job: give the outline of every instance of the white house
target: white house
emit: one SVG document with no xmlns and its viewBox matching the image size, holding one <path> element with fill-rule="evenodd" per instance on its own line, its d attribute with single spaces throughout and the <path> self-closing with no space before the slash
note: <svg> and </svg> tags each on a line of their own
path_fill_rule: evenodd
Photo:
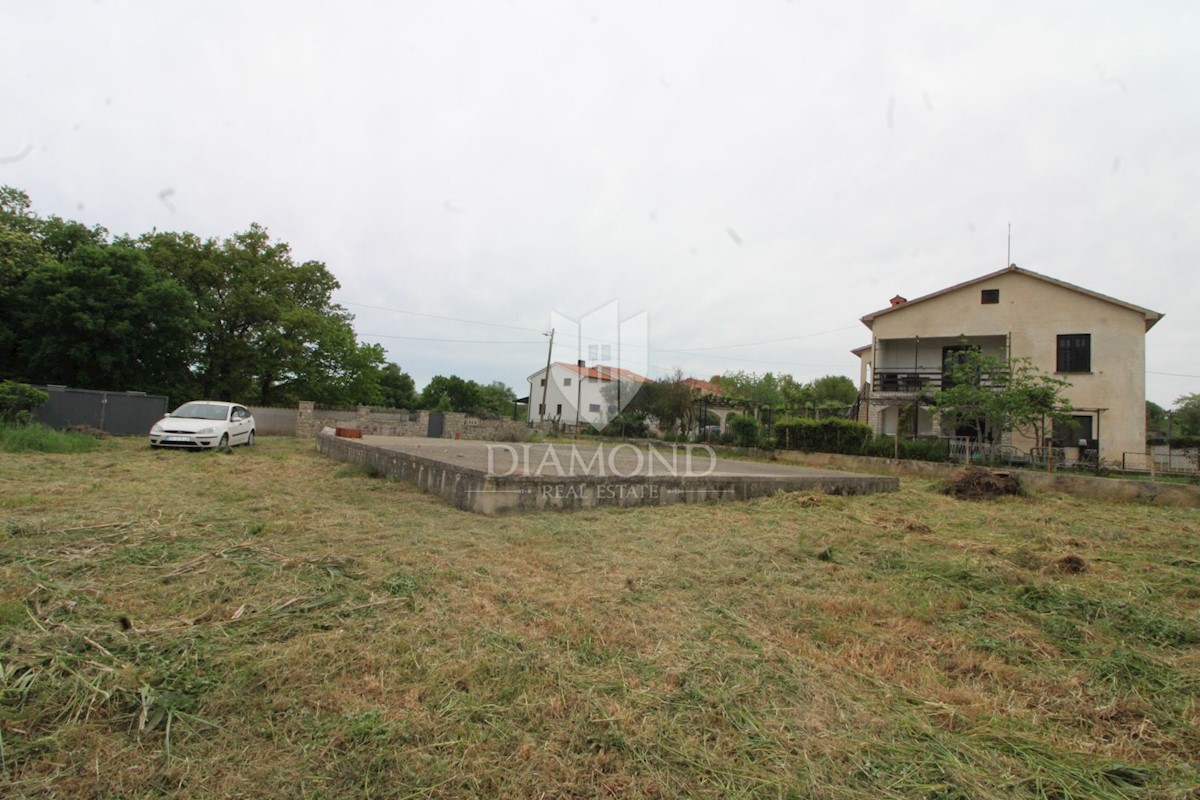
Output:
<svg viewBox="0 0 1200 800">
<path fill-rule="evenodd" d="M 894 434 L 900 424 L 910 425 L 913 436 L 963 435 L 956 431 L 943 431 L 925 399 L 929 393 L 944 386 L 944 368 L 966 347 L 1001 358 L 1027 357 L 1035 367 L 1070 383 L 1064 393 L 1075 409 L 1073 424 L 1054 436 L 1056 446 L 1068 445 L 1070 459 L 1076 450 L 1097 449 L 1101 458 L 1120 462 L 1125 453 L 1145 453 L 1145 336 L 1163 314 L 1013 265 L 909 301 L 896 295 L 887 307 L 860 318 L 872 334 L 872 342 L 852 351 L 860 360 L 859 418 L 879 433 Z M 1045 447 L 1023 432 L 1005 432 L 1002 443 L 1025 449 Z"/>
<path fill-rule="evenodd" d="M 588 424 L 601 428 L 617 414 L 648 378 L 624 369 L 601 365 L 590 367 L 554 361 L 549 368 L 549 383 L 545 368 L 528 377 L 530 388 L 527 419 L 532 422 L 547 420 L 567 425 Z"/>
</svg>

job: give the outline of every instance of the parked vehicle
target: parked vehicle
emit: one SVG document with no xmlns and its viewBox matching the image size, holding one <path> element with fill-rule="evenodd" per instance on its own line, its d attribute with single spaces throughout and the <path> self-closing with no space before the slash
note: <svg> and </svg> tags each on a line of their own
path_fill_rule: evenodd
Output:
<svg viewBox="0 0 1200 800">
<path fill-rule="evenodd" d="M 150 446 L 154 448 L 163 447 L 174 447 L 196 449 L 225 448 L 240 444 L 253 445 L 255 436 L 255 420 L 246 407 L 238 404 L 219 401 L 192 401 L 184 404 L 155 423 L 149 433 Z"/>
</svg>

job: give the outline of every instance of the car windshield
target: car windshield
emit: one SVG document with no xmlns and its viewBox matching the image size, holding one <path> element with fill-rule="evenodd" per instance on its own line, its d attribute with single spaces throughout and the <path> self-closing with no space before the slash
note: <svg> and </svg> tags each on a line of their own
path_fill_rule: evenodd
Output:
<svg viewBox="0 0 1200 800">
<path fill-rule="evenodd" d="M 181 406 L 172 413 L 172 417 L 208 420 L 225 420 L 228 409 L 227 406 L 205 403 L 189 402 Z"/>
</svg>

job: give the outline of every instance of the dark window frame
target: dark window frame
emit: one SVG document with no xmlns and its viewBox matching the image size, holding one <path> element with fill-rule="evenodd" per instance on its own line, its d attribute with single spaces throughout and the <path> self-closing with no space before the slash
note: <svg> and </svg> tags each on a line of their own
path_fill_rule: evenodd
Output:
<svg viewBox="0 0 1200 800">
<path fill-rule="evenodd" d="M 1057 336 L 1056 357 L 1056 373 L 1092 373 L 1091 352 L 1091 333 L 1074 333 L 1072 334 L 1061 334 Z"/>
<path fill-rule="evenodd" d="M 1000 300 L 1000 289 L 983 289 L 981 292 L 981 304 L 999 304 Z"/>
<path fill-rule="evenodd" d="M 1076 414 L 1071 416 L 1070 421 L 1063 424 L 1055 424 L 1052 428 L 1052 439 L 1054 447 L 1077 447 L 1081 440 L 1089 442 L 1095 441 L 1094 437 L 1095 427 L 1095 416 L 1088 414 Z"/>
</svg>

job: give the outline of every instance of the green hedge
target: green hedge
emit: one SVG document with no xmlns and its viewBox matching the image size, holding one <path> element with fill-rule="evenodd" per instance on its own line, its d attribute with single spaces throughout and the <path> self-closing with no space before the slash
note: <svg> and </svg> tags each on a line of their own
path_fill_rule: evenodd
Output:
<svg viewBox="0 0 1200 800">
<path fill-rule="evenodd" d="M 751 447 L 759 445 L 759 421 L 753 417 L 739 414 L 731 414 L 726 421 L 726 429 L 732 436 L 734 444 L 744 447 Z"/>
<path fill-rule="evenodd" d="M 916 439 L 912 440 L 901 439 L 899 445 L 899 459 L 944 462 L 949 459 L 947 443 L 943 440 Z M 894 437 L 887 436 L 873 438 L 866 446 L 862 454 L 877 457 L 896 458 L 896 445 Z"/>
<path fill-rule="evenodd" d="M 869 425 L 842 418 L 809 419 L 785 418 L 775 424 L 775 444 L 777 448 L 799 450 L 809 452 L 823 452 L 893 458 L 897 451 L 894 437 L 875 437 Z M 899 457 L 903 459 L 945 462 L 948 458 L 948 450 L 945 442 L 941 440 L 902 440 L 899 444 Z"/>
<path fill-rule="evenodd" d="M 1189 436 L 1181 435 L 1172 437 L 1169 442 L 1171 448 L 1187 449 L 1200 448 L 1200 436 Z M 1147 445 L 1164 445 L 1168 444 L 1168 439 L 1164 436 L 1152 436 L 1147 438 Z"/>
<path fill-rule="evenodd" d="M 861 455 L 873 436 L 871 428 L 863 423 L 842 418 L 832 417 L 823 419 L 785 418 L 775 423 L 775 443 L 778 448 L 815 452 L 826 452 L 857 455 Z"/>
</svg>

